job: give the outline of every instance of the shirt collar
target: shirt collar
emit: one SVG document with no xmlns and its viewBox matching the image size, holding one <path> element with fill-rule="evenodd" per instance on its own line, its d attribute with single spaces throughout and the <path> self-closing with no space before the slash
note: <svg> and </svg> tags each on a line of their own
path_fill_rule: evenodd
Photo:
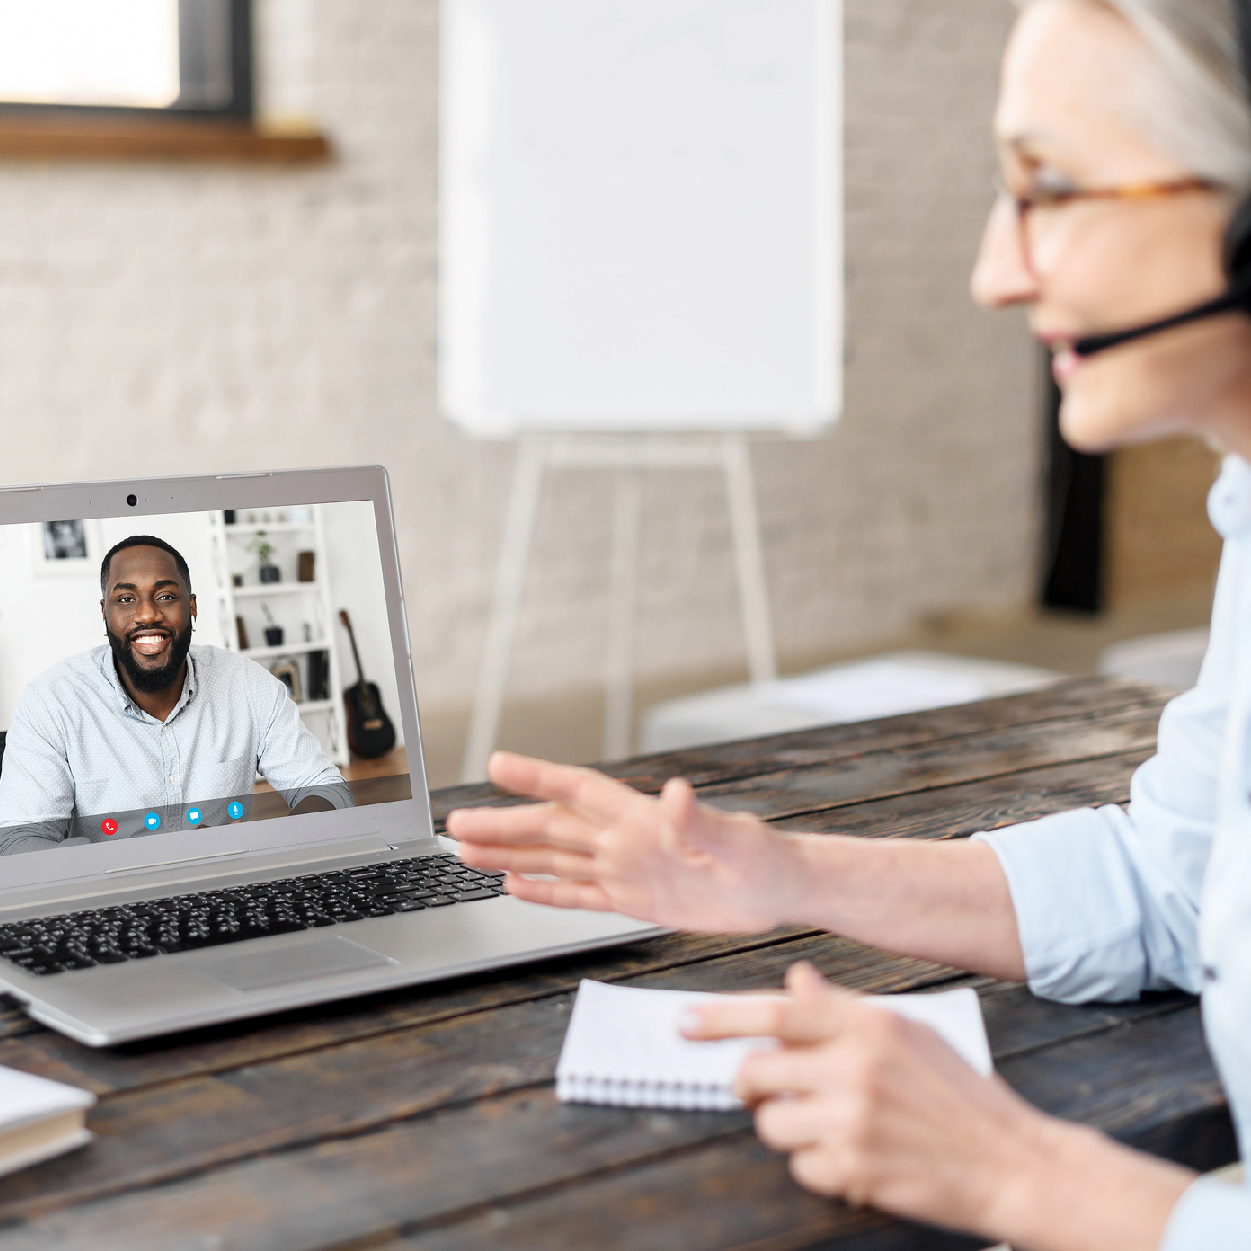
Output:
<svg viewBox="0 0 1251 1251">
<path fill-rule="evenodd" d="M 1251 533 L 1251 464 L 1239 456 L 1229 455 L 1224 458 L 1221 472 L 1208 496 L 1208 511 L 1211 522 L 1223 538 L 1230 539 Z"/>
<path fill-rule="evenodd" d="M 111 646 L 105 645 L 100 650 L 99 665 L 101 673 L 114 692 L 122 712 L 136 715 L 142 718 L 150 716 L 136 705 L 123 685 L 117 670 Z M 189 649 L 187 660 L 187 671 L 179 701 L 167 719 L 166 724 L 173 720 L 195 695 L 198 683 L 195 657 Z"/>
</svg>

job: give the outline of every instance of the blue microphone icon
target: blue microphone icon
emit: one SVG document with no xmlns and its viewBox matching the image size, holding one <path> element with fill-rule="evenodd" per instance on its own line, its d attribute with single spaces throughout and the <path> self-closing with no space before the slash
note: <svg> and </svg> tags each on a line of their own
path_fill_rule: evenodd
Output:
<svg viewBox="0 0 1251 1251">
<path fill-rule="evenodd" d="M 236 800 L 231 802 L 227 808 L 228 814 L 232 820 L 240 820 L 244 814 L 244 808 L 241 802 Z"/>
</svg>

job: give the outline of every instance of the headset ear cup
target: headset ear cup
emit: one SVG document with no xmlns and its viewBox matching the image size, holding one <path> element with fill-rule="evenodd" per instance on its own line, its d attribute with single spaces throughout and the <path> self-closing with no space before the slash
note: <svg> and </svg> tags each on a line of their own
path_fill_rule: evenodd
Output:
<svg viewBox="0 0 1251 1251">
<path fill-rule="evenodd" d="M 1251 199 L 1246 199 L 1238 205 L 1229 224 L 1223 245 L 1223 258 L 1224 266 L 1231 288 L 1240 289 L 1251 287 Z"/>
</svg>

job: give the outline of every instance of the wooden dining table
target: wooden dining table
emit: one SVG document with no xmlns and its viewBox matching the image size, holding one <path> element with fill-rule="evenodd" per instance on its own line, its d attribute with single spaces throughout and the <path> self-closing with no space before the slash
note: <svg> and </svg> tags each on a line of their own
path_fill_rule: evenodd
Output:
<svg viewBox="0 0 1251 1251">
<path fill-rule="evenodd" d="M 97 1052 L 44 1029 L 11 1004 L 0 1016 L 0 1063 L 88 1088 L 100 1099 L 88 1118 L 96 1139 L 84 1149 L 0 1180 L 0 1249 L 90 1248 L 94 1251 L 317 1251 L 330 1249 L 625 1248 L 642 1250 L 974 1248 L 986 1243 L 809 1194 L 793 1182 L 783 1159 L 758 1142 L 747 1113 L 687 1113 L 560 1104 L 553 1093 L 554 1071 L 578 981 L 584 977 L 633 986 L 723 991 L 778 987 L 789 964 L 807 959 L 840 984 L 869 993 L 973 987 L 978 991 L 999 1075 L 1038 1108 L 1203 1170 L 1230 1163 L 1237 1153 L 1226 1101 L 1204 1043 L 1196 999 L 1159 993 L 1132 1003 L 1063 1007 L 1034 998 L 1026 988 L 883 952 L 812 929 L 788 928 L 764 935 L 664 936 L 622 947 Z M 691 778 L 705 803 L 759 814 L 780 829 L 846 833 L 868 838 L 952 839 L 1082 805 L 1126 802 L 1132 770 L 1152 753 L 1165 692 L 1122 682 L 1076 679 L 1035 693 L 922 713 L 628 760 L 606 770 L 650 794 L 674 774 Z M 485 786 L 435 792 L 436 820 L 462 804 L 515 802 Z"/>
</svg>

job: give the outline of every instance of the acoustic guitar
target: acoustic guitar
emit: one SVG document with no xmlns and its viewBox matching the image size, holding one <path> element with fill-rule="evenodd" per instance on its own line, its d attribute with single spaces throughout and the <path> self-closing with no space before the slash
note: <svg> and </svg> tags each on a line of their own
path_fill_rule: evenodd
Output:
<svg viewBox="0 0 1251 1251">
<path fill-rule="evenodd" d="M 357 683 L 346 688 L 343 693 L 347 714 L 347 730 L 350 749 L 361 758 L 370 759 L 384 755 L 394 747 L 396 738 L 394 726 L 383 708 L 377 684 L 365 679 L 357 645 L 348 612 L 341 609 L 339 617 L 348 634 L 358 675 Z"/>
</svg>

